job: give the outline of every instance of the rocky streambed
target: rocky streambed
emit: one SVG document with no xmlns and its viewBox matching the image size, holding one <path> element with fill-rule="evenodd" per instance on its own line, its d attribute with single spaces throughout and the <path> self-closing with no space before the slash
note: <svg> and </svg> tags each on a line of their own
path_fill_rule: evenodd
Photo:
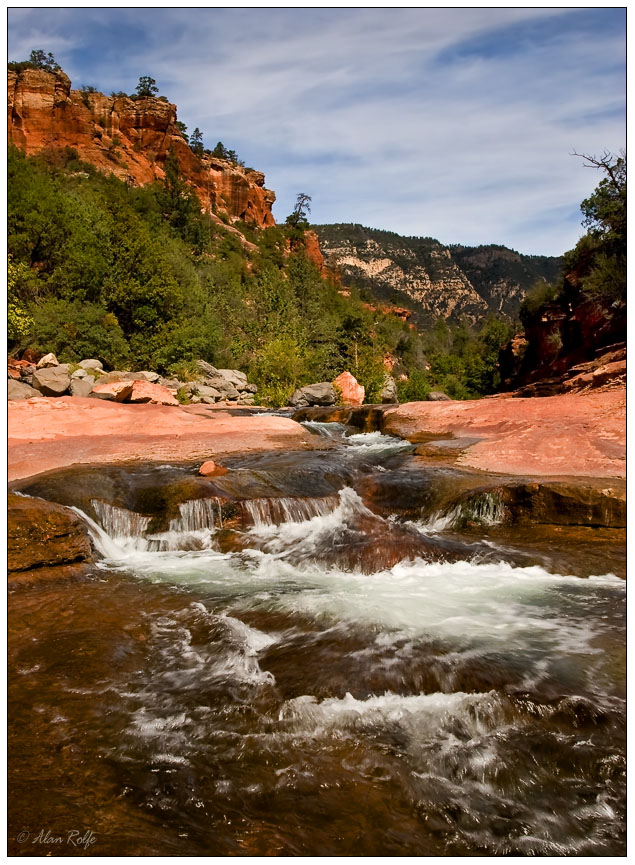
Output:
<svg viewBox="0 0 635 865">
<path fill-rule="evenodd" d="M 78 531 L 75 558 L 70 544 L 60 566 L 40 554 L 17 562 L 10 595 L 10 853 L 34 856 L 32 842 L 42 827 L 64 839 L 69 828 L 93 832 L 94 843 L 72 855 L 624 855 L 624 495 L 620 481 L 482 473 L 452 459 L 416 454 L 421 444 L 361 428 L 376 425 L 368 411 L 336 421 L 308 420 L 301 429 L 310 449 L 224 454 L 224 474 L 201 478 L 195 462 L 179 459 L 70 467 L 14 481 L 11 509 L 43 508 L 43 535 Z M 34 854 L 69 855 L 61 843 Z"/>
</svg>

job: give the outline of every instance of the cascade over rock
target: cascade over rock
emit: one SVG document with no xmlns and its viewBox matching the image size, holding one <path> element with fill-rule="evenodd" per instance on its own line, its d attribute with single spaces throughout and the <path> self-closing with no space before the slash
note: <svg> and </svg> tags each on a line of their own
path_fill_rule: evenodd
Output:
<svg viewBox="0 0 635 865">
<path fill-rule="evenodd" d="M 134 100 L 127 97 L 71 89 L 71 81 L 63 71 L 50 72 L 42 69 L 26 69 L 20 72 L 8 71 L 8 140 L 29 155 L 48 149 L 75 148 L 80 159 L 92 164 L 104 174 L 113 174 L 132 185 L 145 185 L 163 179 L 165 162 L 170 148 L 174 148 L 182 175 L 199 197 L 203 208 L 224 213 L 232 222 L 239 219 L 258 227 L 266 227 L 276 224 L 271 210 L 276 194 L 264 187 L 264 173 L 246 170 L 229 161 L 204 154 L 200 157 L 194 154 L 177 127 L 177 107 L 163 98 L 145 97 Z"/>
</svg>

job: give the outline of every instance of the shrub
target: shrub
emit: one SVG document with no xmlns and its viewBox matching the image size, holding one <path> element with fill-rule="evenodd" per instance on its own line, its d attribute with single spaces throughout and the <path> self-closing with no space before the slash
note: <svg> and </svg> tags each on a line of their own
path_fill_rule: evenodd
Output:
<svg viewBox="0 0 635 865">
<path fill-rule="evenodd" d="M 79 361 L 83 358 L 96 356 L 103 360 L 108 367 L 115 368 L 129 360 L 129 348 L 116 317 L 102 306 L 68 301 L 60 299 L 49 299 L 40 306 L 31 306 L 31 312 L 37 337 L 34 347 L 42 351 L 53 352 L 61 362 Z"/>
</svg>

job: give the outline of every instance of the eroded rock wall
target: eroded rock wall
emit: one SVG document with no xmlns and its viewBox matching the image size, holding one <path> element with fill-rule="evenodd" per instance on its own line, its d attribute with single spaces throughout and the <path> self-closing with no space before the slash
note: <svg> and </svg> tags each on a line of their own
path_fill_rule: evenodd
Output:
<svg viewBox="0 0 635 865">
<path fill-rule="evenodd" d="M 205 209 L 213 209 L 229 217 L 230 221 L 241 220 L 261 228 L 276 224 L 271 210 L 276 194 L 264 187 L 265 177 L 261 172 L 247 171 L 227 160 L 194 154 L 177 126 L 177 107 L 162 98 L 148 97 L 134 100 L 127 97 L 71 89 L 71 81 L 63 71 L 51 72 L 38 69 L 27 69 L 17 73 L 8 71 L 8 140 L 30 155 L 49 149 L 74 148 L 81 159 L 94 165 L 102 172 L 112 174 L 133 185 L 144 185 L 163 178 L 165 162 L 170 148 L 174 148 L 183 177 L 196 193 Z"/>
</svg>

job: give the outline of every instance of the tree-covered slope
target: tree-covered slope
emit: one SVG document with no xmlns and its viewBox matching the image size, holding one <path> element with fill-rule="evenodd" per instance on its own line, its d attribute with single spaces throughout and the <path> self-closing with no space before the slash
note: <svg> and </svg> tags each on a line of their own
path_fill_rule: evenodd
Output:
<svg viewBox="0 0 635 865">
<path fill-rule="evenodd" d="M 398 300 L 403 303 L 409 299 L 419 321 L 424 326 L 441 317 L 457 323 L 463 317 L 478 323 L 491 313 L 512 319 L 516 317 L 523 299 L 536 282 L 553 280 L 559 272 L 561 259 L 543 256 L 526 256 L 502 246 L 467 247 L 458 245 L 447 247 L 432 238 L 404 237 L 395 233 L 349 224 L 315 226 L 327 264 L 341 274 L 344 283 L 361 285 L 378 298 Z"/>
</svg>

